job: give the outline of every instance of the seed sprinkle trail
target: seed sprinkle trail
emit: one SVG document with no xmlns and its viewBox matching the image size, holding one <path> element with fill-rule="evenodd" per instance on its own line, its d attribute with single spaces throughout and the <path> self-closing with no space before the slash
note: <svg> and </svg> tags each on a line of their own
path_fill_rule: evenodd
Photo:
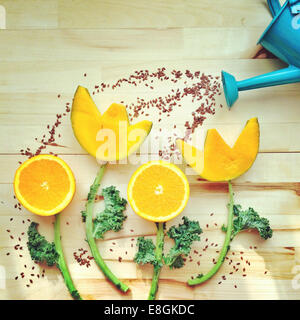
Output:
<svg viewBox="0 0 300 320">
<path fill-rule="evenodd" d="M 6 256 L 15 256 L 21 259 L 23 259 L 24 255 L 23 256 L 24 248 L 26 248 L 26 244 L 27 238 L 22 238 L 25 234 L 25 232 L 23 232 L 19 235 L 16 234 L 12 235 L 10 234 L 14 231 L 10 229 L 5 230 L 9 235 L 9 237 L 13 243 L 11 246 L 12 250 L 12 252 L 8 252 L 7 251 Z M 40 278 L 40 271 L 36 272 L 38 273 L 33 273 L 33 270 L 35 270 L 35 266 L 28 266 L 24 263 L 23 268 L 24 268 L 22 272 L 18 272 L 18 274 L 14 276 L 14 280 L 17 281 L 17 280 L 22 281 L 22 279 L 28 283 L 26 284 L 24 283 L 25 286 L 29 288 L 31 284 L 35 283 L 34 282 L 32 278 Z M 28 219 L 27 219 L 28 224 L 32 220 Z M 10 218 L 10 222 L 12 222 L 14 218 Z M 25 220 L 21 221 L 25 224 Z M 18 241 L 17 243 L 14 241 Z M 43 273 L 45 272 L 44 270 Z"/>
<path fill-rule="evenodd" d="M 220 285 L 229 279 L 234 279 L 234 275 L 240 275 L 243 279 L 247 277 L 248 273 L 247 272 L 251 264 L 249 258 L 245 259 L 247 252 L 241 251 L 230 251 L 225 258 L 224 262 L 224 266 L 230 267 L 229 268 L 228 272 L 224 274 L 219 277 L 217 277 L 216 284 Z M 210 260 L 213 265 L 217 263 L 217 259 L 221 250 L 215 250 L 215 246 L 220 245 L 209 241 L 209 238 L 204 238 L 204 240 L 202 243 L 203 247 L 198 248 L 193 250 L 191 255 L 188 258 L 190 262 L 195 261 L 197 267 L 201 266 L 201 260 L 198 258 L 203 255 L 198 253 L 202 250 L 205 261 Z M 249 246 L 250 251 L 258 248 L 255 246 Z M 266 275 L 268 271 L 264 271 L 264 275 Z M 238 288 L 236 284 L 234 284 L 234 288 Z M 212 224 L 217 225 L 214 221 Z M 214 216 L 210 213 L 210 217 Z M 204 256 L 205 254 L 210 256 Z M 208 232 L 208 230 L 203 233 Z"/>
<path fill-rule="evenodd" d="M 73 256 L 76 262 L 81 266 L 86 266 L 88 269 L 91 266 L 90 261 L 94 259 L 93 257 L 88 255 L 88 250 L 81 248 L 80 247 L 77 251 L 73 252 Z"/>
<path fill-rule="evenodd" d="M 190 111 L 190 116 L 192 116 L 192 120 L 186 121 L 184 125 L 185 133 L 183 137 L 178 137 L 174 131 L 168 138 L 168 145 L 164 146 L 158 151 L 158 155 L 161 159 L 168 160 L 175 154 L 178 158 L 180 154 L 174 142 L 175 138 L 183 138 L 186 141 L 190 140 L 191 136 L 198 127 L 202 125 L 208 115 L 214 115 L 217 104 L 216 97 L 221 94 L 221 84 L 219 76 L 207 75 L 199 71 L 193 72 L 189 70 L 182 71 L 178 70 L 167 71 L 166 67 L 162 67 L 153 72 L 146 70 L 133 71 L 135 72 L 126 78 L 122 78 L 111 84 L 103 82 L 95 85 L 93 94 L 105 92 L 109 89 L 116 90 L 124 85 L 136 87 L 144 86 L 150 90 L 156 89 L 157 81 L 159 86 L 163 83 L 171 83 L 173 87 L 169 93 L 162 96 L 158 96 L 147 100 L 137 96 L 136 101 L 127 104 L 123 101 L 119 102 L 126 105 L 130 121 L 137 119 L 141 116 L 146 117 L 150 116 L 149 109 L 155 109 L 158 115 L 158 124 L 165 118 L 170 117 L 175 110 L 182 107 L 185 98 L 189 98 L 195 105 Z M 182 86 L 178 88 L 173 86 L 177 83 Z M 222 104 L 217 105 L 222 109 Z M 176 124 L 172 127 L 176 128 Z"/>
<path fill-rule="evenodd" d="M 147 100 L 137 97 L 135 102 L 129 103 L 122 101 L 120 102 L 126 106 L 130 120 L 138 119 L 140 116 L 149 117 L 151 112 L 147 111 L 154 108 L 158 115 L 158 123 L 170 116 L 175 110 L 183 107 L 184 99 L 189 99 L 196 106 L 189 110 L 189 116 L 193 119 L 185 121 L 184 126 L 185 133 L 183 137 L 179 137 L 175 132 L 167 138 L 168 142 L 158 153 L 160 158 L 166 160 L 170 159 L 172 155 L 180 154 L 176 147 L 174 142 L 176 138 L 182 138 L 187 142 L 196 129 L 203 124 L 208 115 L 214 115 L 216 107 L 224 107 L 220 104 L 217 106 L 216 97 L 221 94 L 221 83 L 219 77 L 204 74 L 199 71 L 193 72 L 189 70 L 175 70 L 168 71 L 163 67 L 151 72 L 148 70 L 143 70 L 135 71 L 126 78 L 122 78 L 112 83 L 106 83 L 96 84 L 91 92 L 93 95 L 102 93 L 108 90 L 114 91 L 125 85 L 129 86 L 138 87 L 143 86 L 152 91 L 163 83 L 171 83 L 172 87 L 169 93 Z M 46 152 L 49 147 L 56 147 L 62 145 L 57 143 L 57 139 L 63 138 L 61 134 L 57 132 L 59 127 L 71 110 L 71 102 L 66 102 L 61 113 L 56 114 L 52 124 L 47 124 L 44 132 L 39 138 L 35 137 L 33 142 L 38 143 L 37 148 L 24 147 L 19 150 L 20 154 L 28 158 L 28 159 Z M 93 257 L 87 256 L 87 251 L 81 248 L 73 253 L 73 256 L 79 265 L 89 267 Z M 22 237 L 25 233 L 23 231 L 20 237 L 9 234 L 11 241 L 18 239 L 19 243 L 14 246 L 14 250 L 20 251 L 24 248 L 21 244 Z M 30 274 L 29 277 L 44 278 L 45 274 L 44 268 L 42 273 Z M 15 280 L 26 278 L 25 272 L 21 272 L 19 275 L 15 276 Z M 17 202 L 13 205 L 16 210 L 21 211 L 23 206 Z M 63 99 L 63 93 L 57 93 L 56 97 L 60 103 Z M 30 279 L 26 286 L 29 287 L 34 281 Z M 56 156 L 58 155 L 48 150 L 48 153 Z M 176 129 L 177 124 L 174 124 L 172 129 Z M 28 268 L 25 264 L 23 269 L 28 270 Z M 82 75 L 87 78 L 87 72 Z M 22 253 L 17 256 L 22 259 Z M 209 247 L 208 243 L 203 251 Z M 23 219 L 22 222 L 25 228 L 25 222 Z M 17 163 L 22 165 L 22 160 Z M 14 196 L 15 202 L 18 199 Z M 160 133 L 163 128 L 159 128 Z M 8 257 L 11 252 L 7 252 Z M 199 258 L 203 255 L 199 253 Z M 119 261 L 123 259 L 120 256 Z M 9 221 L 13 221 L 12 217 Z"/>
</svg>

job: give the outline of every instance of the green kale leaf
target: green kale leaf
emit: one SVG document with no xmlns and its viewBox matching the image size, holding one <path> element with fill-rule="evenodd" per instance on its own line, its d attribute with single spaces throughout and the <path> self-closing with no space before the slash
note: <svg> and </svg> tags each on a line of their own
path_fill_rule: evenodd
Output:
<svg viewBox="0 0 300 320">
<path fill-rule="evenodd" d="M 126 207 L 127 201 L 126 199 L 120 197 L 120 193 L 113 185 L 102 190 L 102 195 L 104 199 L 105 209 L 97 215 L 94 221 L 94 225 L 93 234 L 94 238 L 99 239 L 103 239 L 104 234 L 108 231 L 113 230 L 111 231 L 117 232 L 121 230 L 123 225 L 124 220 L 127 218 L 124 214 L 124 211 Z M 84 219 L 86 217 L 82 214 Z"/>
<path fill-rule="evenodd" d="M 145 239 L 145 237 L 139 237 L 137 240 L 137 244 L 138 250 L 134 258 L 134 261 L 138 264 L 143 265 L 148 263 L 153 265 L 156 266 L 158 265 L 158 262 L 156 258 L 155 251 L 156 247 L 153 242 L 152 239 Z"/>
<path fill-rule="evenodd" d="M 248 210 L 242 210 L 241 205 L 233 205 L 233 213 L 235 217 L 233 221 L 233 228 L 232 233 L 231 240 L 240 232 L 244 230 L 253 229 L 257 230 L 262 238 L 266 240 L 272 237 L 273 233 L 268 219 L 259 216 L 259 215 L 252 207 L 248 208 Z M 226 229 L 223 225 L 222 230 L 226 232 Z"/>
<path fill-rule="evenodd" d="M 170 250 L 168 254 L 164 257 L 164 261 L 166 265 L 167 265 L 171 268 L 179 268 L 183 267 L 184 263 L 184 257 L 188 256 L 191 250 L 192 243 L 195 241 L 200 241 L 200 236 L 199 236 L 202 232 L 198 221 L 190 221 L 187 217 L 183 217 L 183 223 L 176 226 L 172 226 L 167 233 L 170 238 L 174 240 L 175 244 Z"/>
<path fill-rule="evenodd" d="M 32 260 L 41 263 L 46 263 L 49 267 L 54 265 L 58 266 L 59 255 L 56 249 L 54 242 L 51 243 L 46 240 L 45 237 L 40 234 L 37 229 L 38 224 L 32 221 L 27 232 L 28 236 L 28 240 L 27 244 Z"/>
</svg>

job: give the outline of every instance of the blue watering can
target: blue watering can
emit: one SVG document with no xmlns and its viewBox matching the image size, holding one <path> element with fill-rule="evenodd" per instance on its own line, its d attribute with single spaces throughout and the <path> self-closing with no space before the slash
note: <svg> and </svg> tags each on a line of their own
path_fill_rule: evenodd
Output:
<svg viewBox="0 0 300 320">
<path fill-rule="evenodd" d="M 273 17 L 273 19 L 257 43 L 260 44 L 280 59 L 290 65 L 286 68 L 248 79 L 241 81 L 236 81 L 234 76 L 222 70 L 222 79 L 225 96 L 229 108 L 233 105 L 238 98 L 238 92 L 248 90 L 291 83 L 300 82 L 300 0 L 287 0 L 281 8 L 279 0 L 268 0 L 268 4 Z"/>
</svg>

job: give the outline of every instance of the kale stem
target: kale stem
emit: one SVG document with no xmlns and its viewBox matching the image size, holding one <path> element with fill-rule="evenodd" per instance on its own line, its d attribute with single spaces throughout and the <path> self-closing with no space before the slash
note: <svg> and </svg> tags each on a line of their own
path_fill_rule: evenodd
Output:
<svg viewBox="0 0 300 320">
<path fill-rule="evenodd" d="M 148 298 L 148 300 L 155 300 L 156 294 L 158 289 L 159 277 L 161 269 L 163 264 L 162 260 L 163 258 L 164 238 L 164 223 L 158 223 L 158 228 L 156 240 L 156 249 L 155 254 L 157 263 L 155 264 L 153 273 L 152 282 Z"/>
<path fill-rule="evenodd" d="M 128 292 L 129 288 L 126 284 L 122 283 L 111 271 L 106 264 L 100 254 L 93 235 L 93 211 L 95 200 L 96 195 L 100 186 L 100 183 L 104 174 L 105 168 L 106 168 L 106 164 L 100 166 L 100 168 L 94 181 L 90 189 L 86 206 L 86 233 L 87 241 L 90 247 L 93 256 L 97 264 L 109 281 L 110 281 L 119 289 L 124 292 Z"/>
<path fill-rule="evenodd" d="M 228 185 L 230 197 L 229 205 L 228 212 L 229 210 L 228 217 L 228 221 L 226 235 L 223 246 L 221 251 L 217 262 L 214 266 L 207 274 L 197 277 L 198 278 L 188 280 L 188 285 L 192 286 L 201 284 L 205 282 L 214 276 L 220 268 L 221 267 L 230 248 L 230 243 L 232 234 L 233 226 L 233 208 L 234 204 L 233 195 L 233 191 L 231 181 L 228 181 Z"/>
<path fill-rule="evenodd" d="M 57 214 L 56 217 L 54 227 L 54 241 L 56 250 L 59 256 L 57 264 L 58 267 L 61 272 L 64 279 L 66 285 L 73 298 L 76 300 L 83 300 L 76 288 L 73 282 L 66 263 L 64 256 L 61 242 L 60 225 L 60 214 Z"/>
</svg>

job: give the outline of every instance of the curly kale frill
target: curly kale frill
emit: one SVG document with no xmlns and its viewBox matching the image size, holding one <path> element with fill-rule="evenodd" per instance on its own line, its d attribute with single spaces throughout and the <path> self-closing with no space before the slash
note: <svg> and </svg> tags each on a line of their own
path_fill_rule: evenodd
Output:
<svg viewBox="0 0 300 320">
<path fill-rule="evenodd" d="M 181 268 L 184 264 L 184 257 L 188 256 L 191 250 L 192 243 L 195 241 L 200 241 L 200 236 L 199 236 L 202 232 L 198 221 L 190 221 L 187 217 L 183 217 L 183 223 L 176 226 L 172 226 L 167 233 L 170 238 L 174 240 L 175 244 L 170 250 L 168 254 L 164 257 L 164 261 L 166 265 L 167 265 L 171 268 Z"/>
<path fill-rule="evenodd" d="M 152 239 L 145 239 L 145 237 L 138 237 L 137 242 L 138 251 L 137 252 L 134 258 L 134 261 L 138 264 L 143 265 L 148 263 L 154 265 L 154 266 L 159 264 L 159 263 L 156 258 L 155 251 L 156 247 L 153 242 Z"/>
<path fill-rule="evenodd" d="M 235 217 L 233 221 L 233 227 L 232 231 L 231 240 L 240 232 L 245 230 L 254 229 L 258 231 L 260 236 L 266 240 L 272 237 L 273 233 L 272 229 L 271 229 L 269 220 L 263 217 L 260 217 L 258 213 L 251 207 L 246 210 L 242 210 L 241 205 L 233 205 L 233 213 Z M 222 228 L 226 233 L 227 228 L 223 226 Z"/>
<path fill-rule="evenodd" d="M 104 234 L 108 231 L 113 230 L 111 231 L 117 232 L 121 230 L 124 222 L 127 217 L 124 214 L 125 208 L 126 210 L 127 200 L 120 197 L 120 192 L 113 186 L 111 186 L 103 189 L 101 194 L 104 199 L 105 208 L 102 212 L 98 213 L 94 221 L 94 225 L 93 234 L 96 239 L 103 239 Z"/>
<path fill-rule="evenodd" d="M 46 240 L 45 237 L 40 234 L 37 229 L 38 223 L 31 222 L 27 232 L 28 236 L 28 241 L 27 245 L 30 253 L 30 255 L 33 261 L 41 263 L 45 263 L 49 266 L 58 265 L 59 254 L 57 253 L 56 248 L 54 242 L 51 243 Z"/>
</svg>

